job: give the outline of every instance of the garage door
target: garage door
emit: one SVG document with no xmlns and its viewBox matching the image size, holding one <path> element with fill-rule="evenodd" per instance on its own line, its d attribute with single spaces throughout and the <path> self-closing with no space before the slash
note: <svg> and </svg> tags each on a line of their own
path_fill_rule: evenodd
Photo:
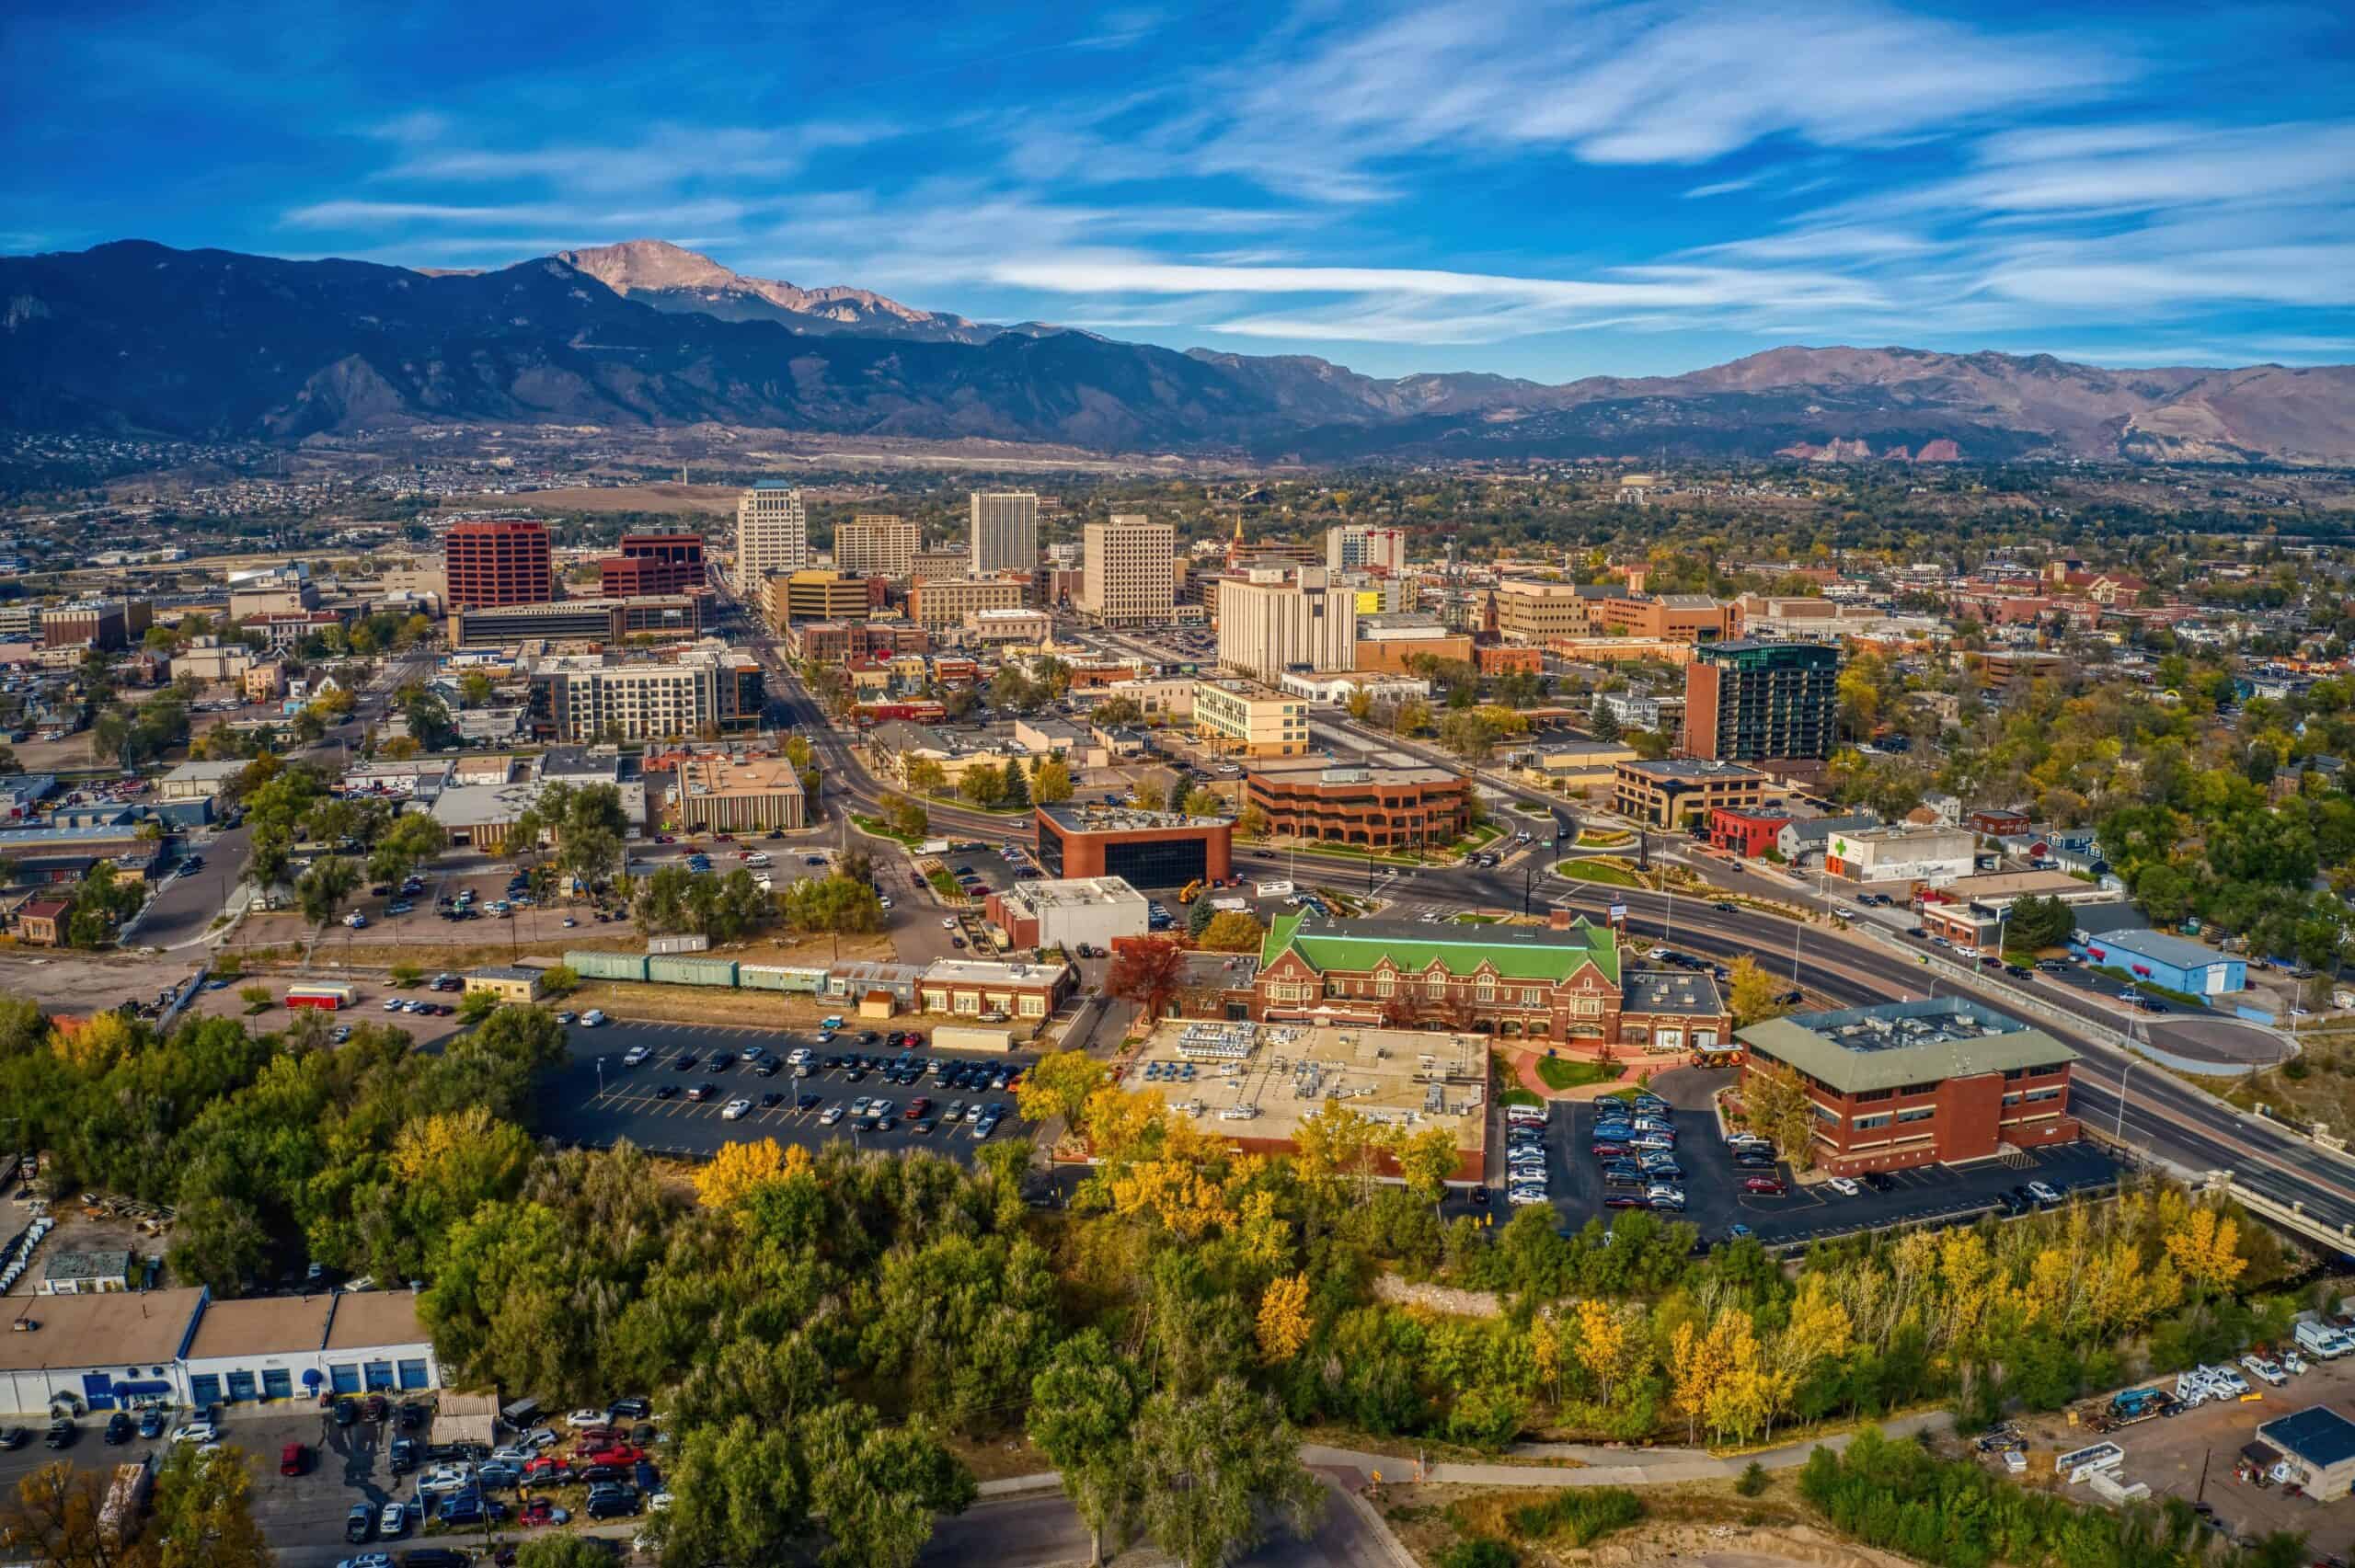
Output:
<svg viewBox="0 0 2355 1568">
<path fill-rule="evenodd" d="M 398 1364 L 399 1387 L 406 1391 L 423 1390 L 431 1387 L 428 1365 L 424 1360 L 403 1359 Z"/>
<path fill-rule="evenodd" d="M 198 1408 L 218 1402 L 222 1397 L 220 1378 L 213 1374 L 194 1375 L 190 1380 L 191 1401 Z"/>
<path fill-rule="evenodd" d="M 227 1374 L 227 1394 L 230 1401 L 236 1402 L 248 1402 L 257 1399 L 258 1386 L 255 1373 L 240 1370 Z"/>
<path fill-rule="evenodd" d="M 293 1381 L 290 1370 L 281 1369 L 265 1369 L 262 1375 L 262 1390 L 264 1398 L 270 1400 L 285 1400 L 293 1398 Z"/>
<path fill-rule="evenodd" d="M 373 1361 L 365 1364 L 365 1387 L 373 1391 L 393 1391 L 396 1385 L 393 1363 Z"/>
<path fill-rule="evenodd" d="M 87 1408 L 92 1411 L 113 1408 L 115 1401 L 115 1391 L 110 1374 L 97 1373 L 83 1375 L 83 1398 Z"/>
<path fill-rule="evenodd" d="M 333 1391 L 339 1394 L 356 1393 L 362 1391 L 360 1369 L 354 1363 L 330 1366 L 330 1385 Z"/>
</svg>

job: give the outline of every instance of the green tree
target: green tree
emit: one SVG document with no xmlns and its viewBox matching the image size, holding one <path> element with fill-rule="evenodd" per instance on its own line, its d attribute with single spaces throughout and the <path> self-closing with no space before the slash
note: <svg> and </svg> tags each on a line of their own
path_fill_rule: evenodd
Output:
<svg viewBox="0 0 2355 1568">
<path fill-rule="evenodd" d="M 592 1538 L 567 1533 L 548 1532 L 527 1540 L 515 1551 L 514 1568 L 614 1568 L 613 1552 L 602 1542 Z"/>
<path fill-rule="evenodd" d="M 1007 770 L 984 762 L 975 762 L 967 767 L 960 779 L 959 791 L 966 799 L 984 809 L 994 809 L 1005 799 Z"/>
<path fill-rule="evenodd" d="M 1004 783 L 1003 807 L 1013 809 L 1028 808 L 1031 804 L 1031 795 L 1028 780 L 1018 762 L 1011 760 L 1005 765 L 1003 774 Z"/>
<path fill-rule="evenodd" d="M 1143 1368 L 1107 1342 L 1101 1331 L 1092 1328 L 1063 1342 L 1031 1382 L 1028 1433 L 1032 1442 L 1056 1469 L 1063 1487 L 1091 1535 L 1091 1568 L 1102 1562 L 1105 1537 L 1111 1535 L 1116 1551 L 1125 1546 L 1127 1533 L 1142 1501 L 1132 1449 L 1132 1427 L 1146 1385 Z"/>
<path fill-rule="evenodd" d="M 2065 945 L 2074 932 L 2074 916 L 2071 907 L 2059 897 L 2046 898 L 2028 897 L 2014 902 L 2004 923 L 2005 945 L 2012 950 L 2030 952 Z"/>
<path fill-rule="evenodd" d="M 1235 820 L 1235 830 L 1246 839 L 1257 841 L 1265 841 L 1272 831 L 1272 819 L 1265 809 L 1255 804 L 1246 804 Z"/>
<path fill-rule="evenodd" d="M 920 1427 L 880 1425 L 870 1408 L 844 1403 L 823 1408 L 803 1423 L 812 1504 L 824 1519 L 831 1543 L 823 1556 L 828 1568 L 912 1568 L 931 1536 L 937 1513 L 962 1511 L 977 1494 L 974 1481 L 962 1465 Z"/>
<path fill-rule="evenodd" d="M 1789 1011 L 1789 1004 L 1782 1000 L 1788 989 L 1748 956 L 1737 957 L 1729 975 L 1729 1003 L 1738 1028 L 1782 1015 Z"/>
<path fill-rule="evenodd" d="M 489 702 L 493 694 L 492 683 L 488 676 L 480 671 L 470 671 L 460 677 L 458 690 L 461 706 L 470 709 L 481 707 Z"/>
<path fill-rule="evenodd" d="M 278 1560 L 252 1513 L 252 1476 L 244 1453 L 232 1446 L 200 1454 L 193 1444 L 175 1444 L 156 1473 L 151 1501 L 151 1516 L 142 1540 L 156 1568 L 265 1568 Z"/>
<path fill-rule="evenodd" d="M 1187 919 L 1188 934 L 1198 941 L 1219 912 L 1206 894 L 1196 898 L 1189 909 Z"/>
<path fill-rule="evenodd" d="M 1186 792 L 1175 808 L 1195 817 L 1222 817 L 1226 814 L 1227 803 L 1224 796 L 1207 787 L 1198 787 Z"/>
<path fill-rule="evenodd" d="M 395 818 L 376 841 L 369 854 L 368 874 L 377 881 L 396 883 L 442 853 L 448 838 L 441 823 L 423 812 L 407 812 Z"/>
<path fill-rule="evenodd" d="M 295 889 L 304 918 L 321 926 L 333 920 L 361 884 L 361 873 L 354 862 L 339 855 L 324 855 L 315 862 L 297 882 Z"/>
<path fill-rule="evenodd" d="M 902 773 L 907 788 L 921 795 L 940 797 L 947 789 L 946 773 L 940 762 L 933 759 L 918 757 L 907 760 L 902 766 Z"/>
<path fill-rule="evenodd" d="M 691 1429 L 684 1434 L 671 1471 L 672 1506 L 653 1518 L 662 1562 L 700 1568 L 711 1562 L 755 1563 L 782 1562 L 795 1555 L 794 1545 L 810 1529 L 808 1480 L 801 1445 L 792 1428 L 764 1425 L 740 1415 L 725 1426 Z"/>
<path fill-rule="evenodd" d="M 929 835 L 930 824 L 928 812 L 919 802 L 904 796 L 893 796 L 887 808 L 885 818 L 887 826 L 904 837 L 921 840 Z"/>
<path fill-rule="evenodd" d="M 1304 1538 L 1315 1519 L 1323 1498 L 1319 1484 L 1299 1462 L 1297 1435 L 1271 1398 L 1254 1393 L 1238 1379 L 1226 1375 L 1195 1397 L 1165 1391 L 1146 1399 L 1133 1422 L 1135 1482 L 1143 1496 L 1141 1517 L 1150 1538 L 1185 1568 L 1219 1568 L 1262 1538 L 1262 1520 L 1272 1515 Z"/>
<path fill-rule="evenodd" d="M 1141 707 L 1133 699 L 1124 696 L 1113 696 L 1097 704 L 1088 713 L 1089 721 L 1097 727 L 1107 729 L 1137 725 L 1143 721 L 1144 715 Z"/>
</svg>

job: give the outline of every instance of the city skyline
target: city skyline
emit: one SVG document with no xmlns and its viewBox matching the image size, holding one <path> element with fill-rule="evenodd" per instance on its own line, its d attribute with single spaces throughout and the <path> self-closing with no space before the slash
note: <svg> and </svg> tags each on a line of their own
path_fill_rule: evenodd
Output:
<svg viewBox="0 0 2355 1568">
<path fill-rule="evenodd" d="M 634 236 L 672 239 L 749 275 L 875 289 L 918 306 L 1005 323 L 1035 318 L 1170 347 L 1322 354 L 1373 374 L 1465 368 L 1549 379 L 1689 370 L 1788 341 L 2042 351 L 2100 364 L 2315 362 L 2354 360 L 2355 128 L 2340 89 L 2355 31 L 2332 14 L 2276 10 L 2227 18 L 2181 6 L 2059 23 L 2025 10 L 1811 0 L 1765 16 L 1662 4 L 1450 6 L 1349 12 L 1122 7 L 1037 22 L 995 14 L 910 8 L 891 26 L 683 10 L 619 26 L 552 27 L 533 10 L 490 19 L 429 6 L 394 24 L 258 8 L 126 9 L 98 22 L 20 18 L 0 81 L 24 111 L 6 124 L 0 251 L 75 249 L 113 238 L 431 267 L 485 267 Z"/>
</svg>

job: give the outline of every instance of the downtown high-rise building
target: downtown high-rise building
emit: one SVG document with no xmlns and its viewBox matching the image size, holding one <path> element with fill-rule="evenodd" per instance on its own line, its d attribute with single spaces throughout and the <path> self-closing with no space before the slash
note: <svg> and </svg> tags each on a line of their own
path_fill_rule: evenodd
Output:
<svg viewBox="0 0 2355 1568">
<path fill-rule="evenodd" d="M 1840 650 L 1832 645 L 1732 640 L 1697 645 L 1687 666 L 1683 752 L 1697 759 L 1749 764 L 1821 762 L 1830 759 L 1836 743 Z"/>
<path fill-rule="evenodd" d="M 444 537 L 444 565 L 449 601 L 454 609 L 490 608 L 552 601 L 556 597 L 550 539 L 545 523 L 535 519 L 479 519 L 455 522 Z"/>
<path fill-rule="evenodd" d="M 1009 569 L 1029 574 L 1039 564 L 1039 497 L 1028 491 L 1003 492 L 976 491 L 970 493 L 970 575 L 986 578 Z"/>
<path fill-rule="evenodd" d="M 1085 524 L 1079 610 L 1097 623 L 1108 625 L 1169 621 L 1175 599 L 1174 525 L 1154 522 L 1139 514 L 1116 514 L 1108 521 Z"/>
<path fill-rule="evenodd" d="M 810 566 L 806 509 L 801 490 L 782 481 L 763 480 L 741 494 L 737 513 L 735 585 L 738 594 L 749 602 L 758 603 L 764 578 L 770 573 L 799 571 Z"/>
<path fill-rule="evenodd" d="M 1377 569 L 1396 574 L 1404 571 L 1406 564 L 1406 534 L 1402 530 L 1357 524 L 1341 524 L 1327 528 L 1326 565 L 1332 570 L 1358 568 Z"/>
<path fill-rule="evenodd" d="M 836 527 L 833 554 L 836 570 L 857 576 L 903 579 L 912 574 L 918 541 L 918 526 L 909 519 L 885 514 L 860 514 Z"/>
<path fill-rule="evenodd" d="M 1355 669 L 1358 624 L 1355 588 L 1338 584 L 1328 567 L 1256 567 L 1222 583 L 1218 597 L 1218 660 L 1223 668 L 1246 672 L 1271 684 L 1290 671 L 1327 672 Z"/>
</svg>

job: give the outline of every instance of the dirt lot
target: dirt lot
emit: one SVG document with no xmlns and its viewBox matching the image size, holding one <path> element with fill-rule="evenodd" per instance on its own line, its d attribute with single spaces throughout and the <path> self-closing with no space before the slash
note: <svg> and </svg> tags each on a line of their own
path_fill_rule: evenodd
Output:
<svg viewBox="0 0 2355 1568">
<path fill-rule="evenodd" d="M 2355 1499 L 2319 1504 L 2304 1497 L 2286 1497 L 2279 1487 L 2261 1489 L 2236 1481 L 2233 1469 L 2238 1451 L 2260 1425 L 2322 1402 L 2344 1412 L 2355 1406 L 2355 1357 L 2316 1365 L 2279 1389 L 2263 1389 L 2257 1401 L 2205 1404 L 2174 1417 L 2148 1421 L 2108 1435 L 2126 1454 L 2119 1479 L 2148 1485 L 2155 1501 L 2176 1494 L 2212 1504 L 2221 1523 L 2243 1537 L 2284 1530 L 2305 1534 L 2315 1551 L 2345 1554 L 2355 1548 Z M 2031 1444 L 2031 1466 L 2039 1453 L 2067 1451 L 2102 1439 L 2055 1416 L 2020 1423 Z M 2093 1501 L 2084 1486 L 2065 1489 L 2074 1501 Z M 2172 1391 L 2173 1378 L 2152 1380 Z"/>
<path fill-rule="evenodd" d="M 127 1001 L 154 1001 L 162 990 L 188 980 L 198 970 L 197 956 L 164 956 L 150 959 L 128 955 L 98 955 L 0 947 L 0 990 L 30 998 L 50 1013 L 82 1015 Z"/>
<path fill-rule="evenodd" d="M 1523 1564 L 1546 1565 L 1575 1562 L 1601 1568 L 1648 1568 L 1668 1562 L 1715 1568 L 1904 1568 L 1904 1559 L 1846 1542 L 1815 1526 L 1796 1498 L 1796 1472 L 1779 1472 L 1759 1498 L 1740 1498 L 1729 1481 L 1637 1489 L 1647 1511 L 1643 1522 L 1580 1549 L 1537 1540 L 1517 1540 Z M 1516 1492 L 1459 1485 L 1399 1488 L 1380 1506 L 1388 1523 L 1420 1563 L 1434 1564 L 1450 1546 L 1469 1535 L 1496 1539 L 1511 1538 L 1511 1512 L 1557 1496 L 1550 1488 Z"/>
<path fill-rule="evenodd" d="M 168 1230 L 83 1207 L 76 1201 L 53 1205 L 49 1212 L 58 1225 L 42 1242 L 32 1265 L 9 1293 L 13 1298 L 36 1294 L 48 1261 L 66 1253 L 130 1249 L 137 1262 L 160 1255 L 168 1245 Z M 31 1217 L 31 1208 L 0 1207 L 0 1235 Z"/>
</svg>

